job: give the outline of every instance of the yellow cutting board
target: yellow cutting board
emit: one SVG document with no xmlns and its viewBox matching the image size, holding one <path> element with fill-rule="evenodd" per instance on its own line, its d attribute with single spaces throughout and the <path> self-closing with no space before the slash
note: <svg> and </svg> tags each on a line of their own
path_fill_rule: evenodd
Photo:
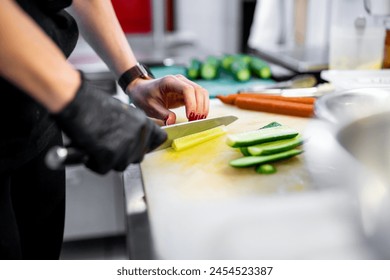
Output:
<svg viewBox="0 0 390 280">
<path fill-rule="evenodd" d="M 219 200 L 228 197 L 263 195 L 290 192 L 301 192 L 310 187 L 310 179 L 308 173 L 303 164 L 303 154 L 291 159 L 275 164 L 277 168 L 277 173 L 269 175 L 257 174 L 253 168 L 234 168 L 229 165 L 229 161 L 242 156 L 238 149 L 234 149 L 225 144 L 226 134 L 210 141 L 180 152 L 176 152 L 171 148 L 154 152 L 146 155 L 141 165 L 145 189 L 148 203 L 153 205 L 153 201 L 169 196 L 179 200 L 187 200 L 191 201 L 202 200 Z M 227 126 L 227 134 L 254 130 L 275 121 L 293 128 L 302 133 L 310 119 L 272 114 L 239 109 L 233 106 L 223 104 L 218 99 L 212 99 L 209 117 L 217 117 L 227 115 L 236 115 L 239 119 Z M 178 122 L 186 121 L 184 109 L 182 108 L 175 111 Z"/>
</svg>

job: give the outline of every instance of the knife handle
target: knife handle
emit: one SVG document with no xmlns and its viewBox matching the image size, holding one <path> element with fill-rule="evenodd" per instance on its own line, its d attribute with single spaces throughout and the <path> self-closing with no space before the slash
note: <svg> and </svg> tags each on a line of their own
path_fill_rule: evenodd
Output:
<svg viewBox="0 0 390 280">
<path fill-rule="evenodd" d="M 76 165 L 85 163 L 88 159 L 88 156 L 82 151 L 76 148 L 72 147 L 67 147 L 53 146 L 47 153 L 45 158 L 45 162 L 48 168 L 55 170 L 63 169 L 67 165 Z"/>
</svg>

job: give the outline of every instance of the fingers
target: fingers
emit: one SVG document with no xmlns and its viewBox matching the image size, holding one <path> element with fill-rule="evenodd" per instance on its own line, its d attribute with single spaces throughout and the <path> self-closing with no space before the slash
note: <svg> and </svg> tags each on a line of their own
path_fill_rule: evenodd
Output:
<svg viewBox="0 0 390 280">
<path fill-rule="evenodd" d="M 189 80 L 181 75 L 174 76 L 168 76 L 162 79 L 165 84 L 165 88 L 166 92 L 174 92 L 182 94 L 184 98 L 184 103 L 186 111 L 186 115 L 189 120 L 195 120 L 205 118 L 207 117 L 209 110 L 209 96 L 207 90 L 201 87 L 197 84 Z"/>
<path fill-rule="evenodd" d="M 186 84 L 192 86 L 194 90 L 195 100 L 196 104 L 195 113 L 193 120 L 202 119 L 206 118 L 208 114 L 209 110 L 209 95 L 206 89 L 203 88 L 199 85 L 183 76 L 184 75 L 177 75 L 176 77 L 181 81 Z M 188 113 L 186 117 L 189 117 Z"/>
<path fill-rule="evenodd" d="M 163 120 L 164 124 L 164 125 L 168 125 L 173 124 L 176 122 L 176 114 L 171 111 L 165 107 L 164 106 L 164 105 L 157 100 L 150 100 L 149 102 L 150 107 L 150 111 L 148 115 L 152 116 L 158 119 Z"/>
</svg>

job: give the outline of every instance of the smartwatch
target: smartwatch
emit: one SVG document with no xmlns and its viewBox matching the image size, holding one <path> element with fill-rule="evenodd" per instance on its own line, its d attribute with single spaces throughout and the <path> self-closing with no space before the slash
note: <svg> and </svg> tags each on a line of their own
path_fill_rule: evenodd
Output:
<svg viewBox="0 0 390 280">
<path fill-rule="evenodd" d="M 118 81 L 119 86 L 121 87 L 124 92 L 125 92 L 128 85 L 133 81 L 138 78 L 147 79 L 153 79 L 154 77 L 149 68 L 143 64 L 139 63 L 137 63 L 137 64 L 128 70 L 123 73 L 120 77 Z"/>
</svg>

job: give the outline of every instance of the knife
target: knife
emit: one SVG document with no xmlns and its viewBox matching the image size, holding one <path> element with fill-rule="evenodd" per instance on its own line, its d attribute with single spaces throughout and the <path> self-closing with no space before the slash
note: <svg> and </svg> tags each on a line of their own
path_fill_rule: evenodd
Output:
<svg viewBox="0 0 390 280">
<path fill-rule="evenodd" d="M 298 75 L 291 79 L 291 80 L 280 82 L 274 84 L 268 85 L 260 84 L 262 85 L 254 85 L 248 88 L 245 88 L 238 90 L 238 93 L 243 93 L 241 92 L 249 93 L 264 92 L 262 91 L 271 90 L 294 89 L 303 88 L 307 88 L 315 86 L 317 82 L 317 80 L 315 76 L 310 74 L 301 74 L 303 75 Z"/>
<path fill-rule="evenodd" d="M 236 116 L 227 116 L 205 119 L 160 127 L 167 132 L 167 140 L 153 151 L 152 152 L 168 148 L 170 147 L 174 139 L 200 132 L 223 125 L 226 126 L 238 119 Z M 63 168 L 67 165 L 73 165 L 85 163 L 88 159 L 88 156 L 82 151 L 71 146 L 67 147 L 53 146 L 47 153 L 45 159 L 46 164 L 50 169 L 57 170 Z"/>
<path fill-rule="evenodd" d="M 189 135 L 207 130 L 221 125 L 225 125 L 226 126 L 238 119 L 236 116 L 227 116 L 219 117 L 215 118 L 205 119 L 183 123 L 176 124 L 162 127 L 166 132 L 168 136 L 166 141 L 152 152 L 156 151 L 170 147 L 174 139 L 175 139 Z"/>
<path fill-rule="evenodd" d="M 254 92 L 247 92 L 245 93 L 260 94 L 264 94 L 280 96 L 287 97 L 320 97 L 335 90 L 334 86 L 328 83 L 324 83 L 315 87 L 301 88 L 278 89 L 268 89 L 260 91 Z"/>
</svg>

